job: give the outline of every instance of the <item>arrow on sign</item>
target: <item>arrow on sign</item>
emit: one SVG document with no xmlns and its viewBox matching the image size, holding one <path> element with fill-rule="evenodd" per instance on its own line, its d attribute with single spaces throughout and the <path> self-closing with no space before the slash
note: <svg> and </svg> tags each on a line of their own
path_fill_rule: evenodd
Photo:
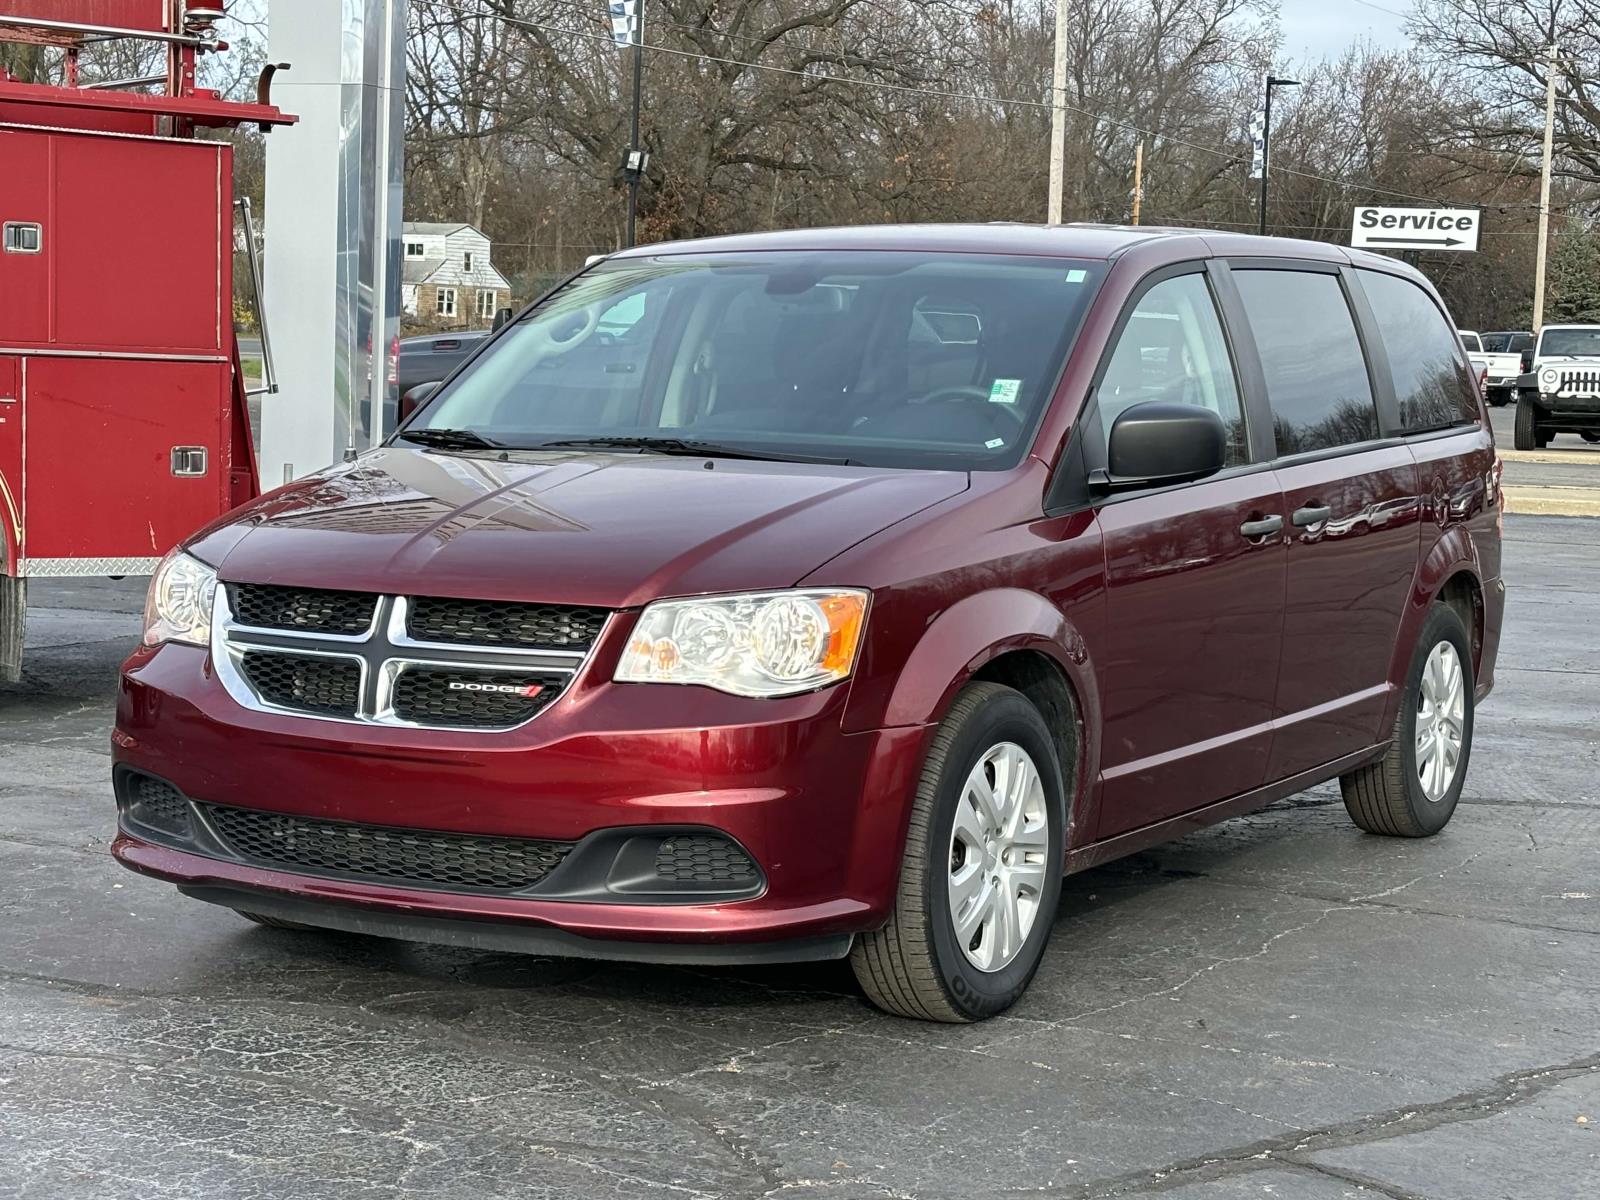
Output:
<svg viewBox="0 0 1600 1200">
<path fill-rule="evenodd" d="M 1464 239 L 1449 238 L 1441 239 L 1407 238 L 1379 238 L 1369 237 L 1366 244 L 1371 245 L 1455 246 L 1465 244 Z"/>
</svg>

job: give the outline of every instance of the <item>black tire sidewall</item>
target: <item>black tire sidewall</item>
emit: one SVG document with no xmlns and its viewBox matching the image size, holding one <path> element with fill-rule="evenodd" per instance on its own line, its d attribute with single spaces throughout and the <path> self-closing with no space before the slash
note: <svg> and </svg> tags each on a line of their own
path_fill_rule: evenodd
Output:
<svg viewBox="0 0 1600 1200">
<path fill-rule="evenodd" d="M 941 765 L 926 856 L 925 892 L 935 964 L 951 1004 L 971 1019 L 982 1019 L 1010 1007 L 1028 986 L 1043 955 L 1057 911 L 1064 861 L 1065 800 L 1062 770 L 1048 729 L 1035 707 L 1018 692 L 997 696 L 974 712 L 955 737 Z M 1047 871 L 1038 916 L 1021 951 L 1013 962 L 995 973 L 982 972 L 972 965 L 957 942 L 948 898 L 947 877 L 952 826 L 966 779 L 979 758 L 994 745 L 1009 741 L 1021 746 L 1032 759 L 1044 786 L 1049 815 L 1046 861 L 1057 869 Z"/>
<path fill-rule="evenodd" d="M 1407 805 L 1412 815 L 1425 834 L 1436 833 L 1448 823 L 1460 798 L 1470 762 L 1474 730 L 1476 681 L 1469 636 L 1460 618 L 1449 606 L 1438 604 L 1431 610 L 1425 622 L 1407 679 L 1400 725 L 1400 753 Z M 1417 771 L 1415 732 L 1421 678 L 1432 650 L 1442 641 L 1450 641 L 1457 653 L 1464 676 L 1465 695 L 1462 751 L 1451 786 L 1443 800 L 1430 801 L 1423 789 Z"/>
</svg>

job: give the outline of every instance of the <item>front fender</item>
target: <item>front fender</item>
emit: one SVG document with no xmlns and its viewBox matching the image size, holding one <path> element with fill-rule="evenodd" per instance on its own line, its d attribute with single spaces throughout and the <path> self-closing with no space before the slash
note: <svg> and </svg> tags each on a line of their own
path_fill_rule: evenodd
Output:
<svg viewBox="0 0 1600 1200">
<path fill-rule="evenodd" d="M 1073 691 L 1080 720 L 1080 763 L 1061 765 L 1070 781 L 1075 766 L 1079 781 L 1095 780 L 1098 772 L 1100 713 L 1097 687 L 1085 637 L 1063 611 L 1037 592 L 1014 588 L 995 588 L 970 595 L 949 606 L 924 628 L 881 703 L 854 704 L 846 714 L 847 728 L 858 729 L 931 725 L 940 721 L 959 691 L 987 664 L 1009 652 L 1023 650 L 1040 652 L 1060 667 Z"/>
</svg>

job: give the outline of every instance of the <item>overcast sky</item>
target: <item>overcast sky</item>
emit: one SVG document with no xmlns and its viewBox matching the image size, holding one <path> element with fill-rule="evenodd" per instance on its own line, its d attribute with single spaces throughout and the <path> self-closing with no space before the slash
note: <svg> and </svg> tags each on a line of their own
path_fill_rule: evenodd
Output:
<svg viewBox="0 0 1600 1200">
<path fill-rule="evenodd" d="M 1337 55 L 1354 42 L 1367 37 L 1381 48 L 1396 47 L 1405 44 L 1402 14 L 1409 9 L 1409 0 L 1372 0 L 1382 9 L 1351 0 L 1280 0 L 1284 40 L 1282 52 L 1286 57 L 1296 60 Z"/>
</svg>

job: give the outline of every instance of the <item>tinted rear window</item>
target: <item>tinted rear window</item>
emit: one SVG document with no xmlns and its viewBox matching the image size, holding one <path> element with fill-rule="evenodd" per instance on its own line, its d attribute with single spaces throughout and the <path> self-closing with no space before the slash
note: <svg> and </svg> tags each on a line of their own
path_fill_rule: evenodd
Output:
<svg viewBox="0 0 1600 1200">
<path fill-rule="evenodd" d="M 1362 270 L 1358 273 L 1384 342 L 1403 430 L 1418 431 L 1474 422 L 1479 418 L 1476 391 L 1467 367 L 1459 353 L 1448 321 L 1429 295 L 1411 281 L 1376 271 Z"/>
<path fill-rule="evenodd" d="M 1301 271 L 1244 269 L 1233 272 L 1259 353 L 1273 415 L 1278 455 L 1285 456 L 1359 443 L 1379 437 L 1378 422 L 1366 366 L 1353 319 L 1337 275 Z"/>
</svg>

